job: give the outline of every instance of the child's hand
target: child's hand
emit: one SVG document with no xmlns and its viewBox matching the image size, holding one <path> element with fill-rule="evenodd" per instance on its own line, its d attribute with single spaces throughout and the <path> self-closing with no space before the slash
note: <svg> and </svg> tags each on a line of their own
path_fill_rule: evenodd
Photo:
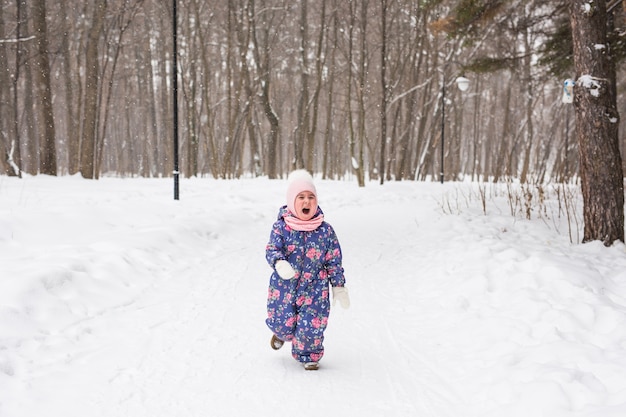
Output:
<svg viewBox="0 0 626 417">
<path fill-rule="evenodd" d="M 292 267 L 286 260 L 278 260 L 275 264 L 275 269 L 278 274 L 281 278 L 286 280 L 294 278 L 296 274 L 295 270 Z"/>
<path fill-rule="evenodd" d="M 345 287 L 332 287 L 333 299 L 333 307 L 338 300 L 342 308 L 347 309 L 350 307 L 350 301 L 347 288 Z"/>
</svg>

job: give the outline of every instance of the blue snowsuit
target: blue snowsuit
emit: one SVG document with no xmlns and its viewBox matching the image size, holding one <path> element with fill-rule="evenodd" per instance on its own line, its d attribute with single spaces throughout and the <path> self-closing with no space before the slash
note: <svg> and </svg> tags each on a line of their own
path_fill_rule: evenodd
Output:
<svg viewBox="0 0 626 417">
<path fill-rule="evenodd" d="M 281 340 L 292 341 L 292 357 L 301 362 L 318 362 L 324 354 L 323 341 L 330 311 L 329 286 L 344 286 L 345 282 L 341 250 L 337 237 L 331 225 L 325 222 L 312 231 L 296 231 L 287 225 L 283 217 L 287 211 L 286 205 L 279 210 L 278 219 L 273 225 L 269 241 L 266 247 L 266 260 L 273 269 L 277 260 L 287 260 L 296 272 L 295 278 L 288 280 L 281 279 L 275 270 L 270 279 L 267 303 L 267 325 Z M 322 213 L 319 207 L 316 216 Z"/>
</svg>

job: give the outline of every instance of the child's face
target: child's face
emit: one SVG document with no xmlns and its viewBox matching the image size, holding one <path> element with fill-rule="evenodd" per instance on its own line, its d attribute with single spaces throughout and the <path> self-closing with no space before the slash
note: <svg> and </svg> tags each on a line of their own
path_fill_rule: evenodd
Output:
<svg viewBox="0 0 626 417">
<path fill-rule="evenodd" d="M 303 191 L 297 195 L 295 201 L 294 206 L 296 213 L 294 213 L 299 219 L 304 220 L 310 220 L 315 214 L 317 210 L 317 199 L 315 194 L 309 191 Z"/>
</svg>

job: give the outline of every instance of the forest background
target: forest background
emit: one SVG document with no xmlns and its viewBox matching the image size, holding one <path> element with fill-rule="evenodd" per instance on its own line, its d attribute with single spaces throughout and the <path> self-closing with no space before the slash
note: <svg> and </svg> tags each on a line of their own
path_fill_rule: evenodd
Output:
<svg viewBox="0 0 626 417">
<path fill-rule="evenodd" d="M 564 79 L 575 77 L 569 48 L 554 43 L 555 36 L 569 24 L 564 1 L 503 1 L 498 15 L 482 17 L 479 34 L 453 37 L 444 25 L 457 3 L 452 1 L 379 0 L 342 1 L 231 0 L 227 1 L 185 0 L 178 3 L 178 97 L 181 173 L 185 177 L 210 175 L 216 178 L 236 178 L 247 174 L 280 177 L 293 168 L 305 168 L 331 179 L 356 174 L 360 182 L 365 178 L 387 180 L 438 180 L 444 163 L 446 180 L 485 180 L 518 179 L 524 182 L 567 181 L 579 172 L 573 105 L 561 102 Z M 107 175 L 157 177 L 173 175 L 172 2 L 159 0 L 20 1 L 0 0 L 0 172 L 62 175 L 79 173 L 87 179 Z M 611 14 L 618 30 L 623 27 L 623 7 L 612 5 Z M 468 91 L 460 92 L 453 81 L 462 74 L 471 81 Z M 617 91 L 623 90 L 624 73 L 617 67 Z M 545 59 L 549 54 L 565 57 L 561 63 Z M 624 108 L 624 99 L 617 94 L 618 108 Z M 626 144 L 622 136 L 618 141 L 622 154 Z"/>
</svg>

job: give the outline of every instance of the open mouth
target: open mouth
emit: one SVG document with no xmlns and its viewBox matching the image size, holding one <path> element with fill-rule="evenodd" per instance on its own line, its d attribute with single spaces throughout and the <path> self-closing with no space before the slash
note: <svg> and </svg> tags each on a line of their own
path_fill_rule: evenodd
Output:
<svg viewBox="0 0 626 417">
<path fill-rule="evenodd" d="M 310 208 L 303 208 L 302 210 L 303 214 L 308 215 L 310 211 Z"/>
</svg>

